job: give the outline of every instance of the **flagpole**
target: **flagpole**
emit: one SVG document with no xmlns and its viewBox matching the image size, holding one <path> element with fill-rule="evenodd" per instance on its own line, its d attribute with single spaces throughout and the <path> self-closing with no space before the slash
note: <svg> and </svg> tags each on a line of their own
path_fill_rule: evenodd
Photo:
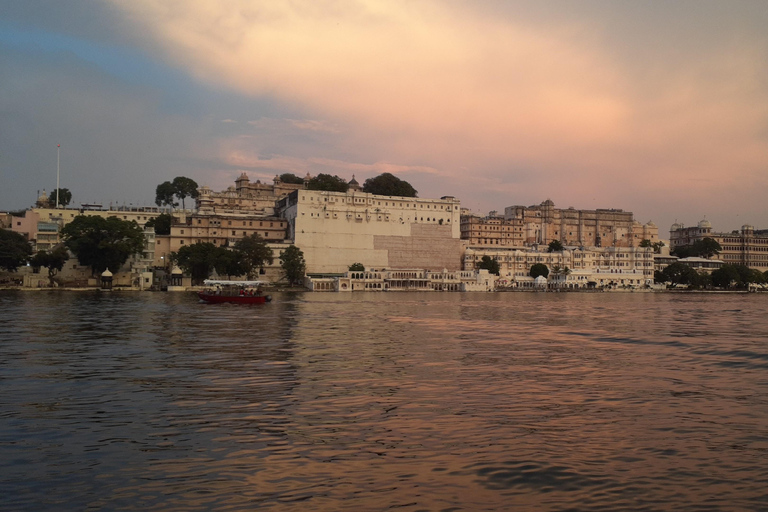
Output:
<svg viewBox="0 0 768 512">
<path fill-rule="evenodd" d="M 59 156 L 60 152 L 60 144 L 57 144 L 57 175 L 56 196 L 56 208 L 59 208 L 60 203 L 59 202 L 59 182 L 60 160 Z"/>
</svg>

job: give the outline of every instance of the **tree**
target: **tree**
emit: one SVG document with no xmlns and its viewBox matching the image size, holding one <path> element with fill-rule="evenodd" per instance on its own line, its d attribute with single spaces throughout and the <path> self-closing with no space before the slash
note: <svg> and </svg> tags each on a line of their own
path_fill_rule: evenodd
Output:
<svg viewBox="0 0 768 512">
<path fill-rule="evenodd" d="M 169 206 L 172 208 L 178 206 L 178 203 L 174 202 L 175 188 L 171 182 L 165 181 L 156 187 L 156 196 L 155 203 L 159 206 Z"/>
<path fill-rule="evenodd" d="M 541 263 L 537 263 L 532 265 L 530 270 L 529 275 L 535 279 L 536 277 L 541 276 L 547 278 L 549 274 L 549 269 L 545 264 Z"/>
<path fill-rule="evenodd" d="M 285 277 L 289 282 L 292 285 L 299 282 L 304 276 L 306 265 L 303 255 L 303 253 L 298 247 L 291 245 L 284 250 L 280 257 L 281 266 L 284 272 Z"/>
<path fill-rule="evenodd" d="M 361 263 L 353 263 L 353 264 L 349 266 L 348 270 L 352 272 L 361 272 L 365 271 L 365 266 Z"/>
<path fill-rule="evenodd" d="M 376 195 L 396 196 L 407 197 L 417 197 L 417 191 L 406 181 L 400 179 L 390 173 L 384 173 L 380 175 L 366 180 L 363 185 L 363 191 L 369 193 Z"/>
<path fill-rule="evenodd" d="M 741 286 L 741 279 L 738 271 L 734 265 L 726 264 L 712 272 L 711 277 L 713 285 L 720 288 L 729 288 L 732 286 Z"/>
<path fill-rule="evenodd" d="M 145 226 L 149 227 L 153 227 L 157 235 L 170 235 L 172 222 L 172 216 L 168 214 L 161 214 L 156 217 L 151 218 L 150 220 L 146 222 Z"/>
<path fill-rule="evenodd" d="M 673 254 L 679 258 L 694 257 L 710 258 L 720 252 L 723 249 L 717 241 L 709 237 L 706 237 L 700 240 L 696 240 L 693 244 L 686 246 L 678 246 L 673 250 Z"/>
<path fill-rule="evenodd" d="M 310 190 L 316 190 L 338 192 L 347 192 L 349 187 L 347 182 L 338 176 L 332 176 L 328 174 L 323 174 L 322 173 L 307 181 L 307 188 Z"/>
<path fill-rule="evenodd" d="M 549 243 L 548 247 L 548 251 L 549 253 L 556 252 L 560 252 L 564 250 L 564 248 L 562 244 L 559 240 L 553 240 Z"/>
<path fill-rule="evenodd" d="M 233 276 L 240 276 L 248 273 L 248 269 L 244 261 L 240 252 L 236 250 L 231 250 L 224 247 L 217 247 L 217 251 L 213 254 L 213 264 L 217 273 L 228 276 L 229 279 Z"/>
<path fill-rule="evenodd" d="M 199 197 L 198 184 L 192 179 L 183 176 L 174 178 L 172 185 L 174 189 L 174 195 L 182 200 L 182 208 L 185 209 L 185 205 L 184 201 L 186 197 L 191 197 L 196 200 Z"/>
<path fill-rule="evenodd" d="M 679 262 L 675 262 L 662 270 L 662 277 L 664 282 L 669 282 L 675 284 L 696 284 L 699 274 L 694 269 L 689 266 Z"/>
<path fill-rule="evenodd" d="M 66 188 L 58 188 L 58 204 L 65 207 L 71 202 L 72 195 L 70 191 Z M 49 194 L 49 202 L 56 207 L 56 188 Z"/>
<path fill-rule="evenodd" d="M 0 229 L 0 268 L 3 268 L 10 272 L 15 272 L 17 268 L 26 264 L 32 252 L 32 247 L 24 235 L 8 230 Z"/>
<path fill-rule="evenodd" d="M 100 273 L 109 268 L 116 272 L 132 255 L 142 252 L 145 242 L 142 228 L 134 221 L 127 221 L 114 217 L 105 218 L 97 216 L 87 216 L 81 215 L 76 217 L 61 230 L 61 235 L 67 248 L 75 255 L 81 265 L 89 266 L 94 274 Z"/>
<path fill-rule="evenodd" d="M 255 233 L 240 240 L 233 246 L 244 266 L 244 273 L 247 274 L 249 279 L 253 279 L 256 269 L 263 267 L 265 263 L 272 264 L 274 260 L 272 249 L 268 246 L 266 241 L 259 235 Z"/>
<path fill-rule="evenodd" d="M 219 250 L 221 248 L 209 242 L 186 245 L 180 248 L 176 255 L 176 262 L 183 271 L 189 274 L 196 283 L 198 283 L 207 278 L 215 268 L 220 255 Z"/>
<path fill-rule="evenodd" d="M 284 183 L 293 184 L 304 184 L 304 179 L 292 173 L 284 173 L 279 176 L 280 181 Z"/>
<path fill-rule="evenodd" d="M 54 285 L 54 279 L 57 273 L 61 271 L 64 265 L 69 259 L 69 255 L 65 246 L 60 244 L 50 252 L 44 251 L 40 251 L 31 258 L 30 263 L 33 268 L 37 271 L 42 267 L 46 267 L 48 270 L 49 283 L 51 287 Z"/>
<path fill-rule="evenodd" d="M 486 255 L 481 258 L 481 261 L 478 266 L 478 269 L 486 269 L 491 274 L 500 275 L 500 266 L 497 260 L 490 257 Z"/>
<path fill-rule="evenodd" d="M 644 248 L 652 248 L 657 255 L 661 252 L 661 248 L 665 246 L 664 242 L 660 241 L 652 243 L 649 239 L 644 239 L 640 242 L 639 247 Z"/>
</svg>

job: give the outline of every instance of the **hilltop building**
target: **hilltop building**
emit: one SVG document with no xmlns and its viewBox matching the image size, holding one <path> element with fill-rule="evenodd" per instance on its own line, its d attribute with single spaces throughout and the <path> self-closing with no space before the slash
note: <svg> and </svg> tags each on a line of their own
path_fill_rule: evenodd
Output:
<svg viewBox="0 0 768 512">
<path fill-rule="evenodd" d="M 652 222 L 642 224 L 634 219 L 632 212 L 626 212 L 620 209 L 577 210 L 573 208 L 563 209 L 556 208 L 551 200 L 547 200 L 538 205 L 527 206 L 510 206 L 505 208 L 504 218 L 509 224 L 502 227 L 510 227 L 509 233 L 515 233 L 518 227 L 522 236 L 522 245 L 529 246 L 536 244 L 548 244 L 553 240 L 558 240 L 565 246 L 596 247 L 637 247 L 645 238 L 653 243 L 658 241 L 658 227 Z M 496 222 L 495 218 L 488 218 L 488 227 L 492 226 L 491 222 Z M 507 230 L 495 230 L 501 232 Z"/>
<path fill-rule="evenodd" d="M 230 186 L 226 191 L 214 192 L 207 186 L 200 187 L 199 196 L 196 201 L 197 205 L 197 212 L 201 214 L 222 213 L 238 213 L 268 216 L 274 215 L 275 202 L 290 193 L 305 188 L 307 182 L 311 177 L 308 173 L 304 180 L 304 184 L 283 183 L 277 175 L 272 184 L 262 183 L 259 179 L 252 183 L 244 171 L 235 182 L 235 186 Z"/>
<path fill-rule="evenodd" d="M 719 243 L 722 249 L 717 258 L 725 264 L 738 264 L 763 271 L 768 270 L 768 229 L 756 230 L 750 225 L 743 225 L 739 231 L 723 232 L 714 232 L 711 223 L 705 219 L 701 221 L 694 227 L 686 227 L 680 223 L 673 224 L 670 229 L 670 248 L 673 252 L 676 247 L 693 245 L 697 241 L 708 237 L 713 239 Z"/>
</svg>

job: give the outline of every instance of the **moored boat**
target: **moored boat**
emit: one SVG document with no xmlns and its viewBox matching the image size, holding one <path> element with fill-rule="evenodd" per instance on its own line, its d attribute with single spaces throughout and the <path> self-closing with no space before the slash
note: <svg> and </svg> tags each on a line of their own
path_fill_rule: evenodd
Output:
<svg viewBox="0 0 768 512">
<path fill-rule="evenodd" d="M 271 296 L 263 294 L 260 288 L 262 282 L 258 281 L 236 281 L 214 280 L 206 280 L 203 284 L 207 287 L 205 290 L 197 292 L 199 299 L 207 303 L 229 303 L 252 304 L 260 304 L 271 302 Z"/>
</svg>

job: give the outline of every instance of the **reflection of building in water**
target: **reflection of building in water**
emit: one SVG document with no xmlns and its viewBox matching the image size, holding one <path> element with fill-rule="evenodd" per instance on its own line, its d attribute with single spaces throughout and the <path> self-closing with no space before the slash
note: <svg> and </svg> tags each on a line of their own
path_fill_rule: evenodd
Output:
<svg viewBox="0 0 768 512">
<path fill-rule="evenodd" d="M 658 227 L 652 222 L 642 224 L 634 219 L 632 212 L 626 212 L 620 209 L 577 210 L 573 208 L 563 209 L 556 208 L 551 200 L 546 200 L 539 205 L 506 207 L 503 218 L 495 215 L 483 218 L 467 219 L 467 227 L 462 234 L 462 238 L 470 241 L 470 245 L 517 246 L 539 244 L 547 244 L 553 240 L 558 240 L 564 245 L 608 247 L 636 247 L 645 239 L 654 242 L 658 242 Z"/>
<path fill-rule="evenodd" d="M 683 224 L 677 223 L 673 224 L 670 229 L 670 249 L 673 250 L 678 247 L 689 246 L 705 238 L 711 238 L 719 243 L 722 249 L 714 258 L 721 260 L 726 264 L 738 264 L 763 271 L 768 270 L 768 229 L 756 230 L 750 225 L 743 225 L 739 231 L 723 232 L 713 232 L 711 223 L 706 220 L 702 220 L 694 227 L 685 228 Z"/>
<path fill-rule="evenodd" d="M 278 214 L 288 221 L 288 237 L 303 251 L 308 273 L 343 273 L 352 263 L 360 262 L 366 267 L 385 268 L 414 268 L 460 270 L 462 246 L 460 238 L 460 201 L 449 196 L 438 199 L 380 196 L 352 190 L 346 193 L 306 190 L 301 190 L 292 193 L 278 202 Z"/>
<path fill-rule="evenodd" d="M 530 277 L 530 269 L 535 263 L 546 265 L 550 273 L 547 280 L 547 286 L 551 288 L 624 287 L 641 287 L 653 283 L 654 261 L 654 253 L 652 248 L 627 247 L 585 248 L 570 248 L 563 251 L 548 252 L 522 248 L 516 249 L 497 249 L 473 247 L 466 249 L 464 257 L 464 270 L 472 270 L 478 267 L 484 255 L 497 261 L 500 268 L 499 286 L 513 287 L 535 287 L 535 280 Z"/>
<path fill-rule="evenodd" d="M 462 292 L 477 291 L 492 291 L 495 287 L 495 281 L 497 277 L 486 270 L 462 271 L 450 271 L 446 270 L 435 272 L 422 269 L 372 269 L 364 271 L 350 271 L 338 276 L 308 276 L 304 284 L 313 291 L 458 291 Z"/>
</svg>

